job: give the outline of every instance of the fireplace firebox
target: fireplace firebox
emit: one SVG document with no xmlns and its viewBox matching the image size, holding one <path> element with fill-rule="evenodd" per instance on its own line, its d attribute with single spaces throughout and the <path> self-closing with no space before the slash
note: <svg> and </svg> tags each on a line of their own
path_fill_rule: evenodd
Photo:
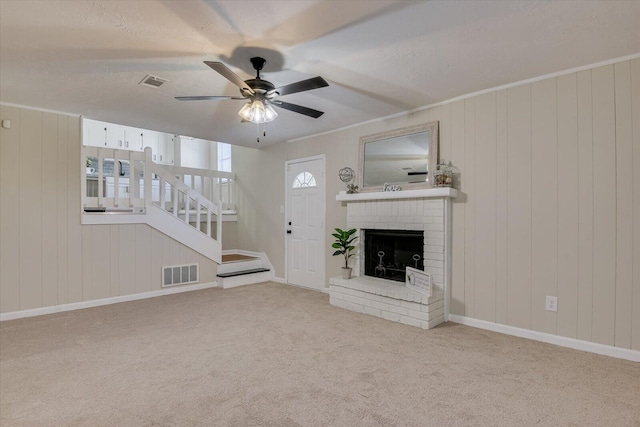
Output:
<svg viewBox="0 0 640 427">
<path fill-rule="evenodd" d="M 423 255 L 424 251 L 423 244 L 423 231 L 393 230 L 364 229 L 364 275 L 404 282 L 406 267 L 408 266 L 422 270 L 424 269 Z"/>
</svg>

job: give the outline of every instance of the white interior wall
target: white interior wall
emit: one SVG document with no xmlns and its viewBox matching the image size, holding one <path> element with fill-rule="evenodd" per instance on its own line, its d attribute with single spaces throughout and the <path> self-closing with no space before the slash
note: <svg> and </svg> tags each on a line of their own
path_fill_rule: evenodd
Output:
<svg viewBox="0 0 640 427">
<path fill-rule="evenodd" d="M 200 264 L 200 283 L 214 282 L 217 268 L 215 263 L 172 239 L 146 225 L 81 225 L 80 172 L 83 165 L 81 161 L 80 118 L 64 115 L 4 106 L 0 106 L 0 118 L 12 121 L 10 129 L 0 129 L 0 313 L 9 312 L 139 293 L 161 289 L 161 266 L 195 263 Z"/>
<path fill-rule="evenodd" d="M 206 169 L 217 169 L 217 164 L 211 164 L 211 152 L 216 150 L 217 146 L 215 142 L 194 138 L 181 138 L 181 162 L 180 166 L 193 168 Z"/>
<path fill-rule="evenodd" d="M 327 243 L 332 229 L 346 226 L 346 209 L 334 196 L 345 187 L 336 174 L 345 165 L 357 170 L 360 136 L 436 120 L 440 122 L 440 157 L 451 161 L 461 171 L 460 194 L 453 206 L 452 313 L 459 315 L 592 342 L 640 350 L 640 258 L 640 79 L 640 58 L 485 93 L 429 109 L 291 143 L 284 143 L 261 150 L 234 149 L 234 165 L 244 193 L 238 226 L 240 248 L 266 251 L 276 268 L 276 276 L 284 277 L 284 216 L 278 214 L 280 205 L 284 205 L 284 161 L 325 153 L 327 161 Z M 339 263 L 326 243 L 327 277 L 339 276 Z M 545 295 L 558 296 L 558 313 L 545 311 Z"/>
</svg>

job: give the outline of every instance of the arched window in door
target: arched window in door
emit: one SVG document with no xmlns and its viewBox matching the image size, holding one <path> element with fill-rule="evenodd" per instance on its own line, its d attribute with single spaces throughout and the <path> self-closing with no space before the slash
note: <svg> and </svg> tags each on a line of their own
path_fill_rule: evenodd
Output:
<svg viewBox="0 0 640 427">
<path fill-rule="evenodd" d="M 306 172 L 306 171 L 301 173 L 294 179 L 292 188 L 294 189 L 312 187 L 316 187 L 316 181 L 314 176 L 310 172 Z"/>
</svg>

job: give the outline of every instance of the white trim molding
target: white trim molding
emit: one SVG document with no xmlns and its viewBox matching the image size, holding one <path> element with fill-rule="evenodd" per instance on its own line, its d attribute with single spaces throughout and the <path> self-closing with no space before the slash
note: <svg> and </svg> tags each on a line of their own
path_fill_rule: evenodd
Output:
<svg viewBox="0 0 640 427">
<path fill-rule="evenodd" d="M 569 348 L 636 362 L 640 362 L 640 351 L 611 346 L 545 333 L 491 322 L 453 314 L 449 314 L 449 320 L 453 322 L 468 326 L 500 333 L 547 343 Z"/>
<path fill-rule="evenodd" d="M 205 289 L 218 287 L 218 282 L 208 282 L 199 284 L 174 287 L 159 290 L 94 300 L 58 305 L 26 310 L 3 313 L 0 313 L 0 321 L 5 321 L 50 314 L 89 308 L 125 302 L 133 301 L 180 293 Z"/>
<path fill-rule="evenodd" d="M 410 198 L 457 198 L 458 192 L 455 188 L 449 187 L 444 187 L 442 188 L 419 189 L 398 191 L 376 192 L 364 192 L 351 194 L 341 191 L 336 197 L 336 201 L 342 201 L 349 202 L 354 201 L 377 200 L 405 199 Z"/>
<path fill-rule="evenodd" d="M 553 78 L 582 71 L 626 61 L 630 61 L 635 59 L 640 58 L 640 52 L 628 55 L 610 59 L 594 63 L 554 72 L 489 88 L 466 94 L 410 110 L 400 112 L 377 118 L 372 119 L 331 130 L 295 138 L 285 141 L 288 143 L 292 143 L 316 137 L 330 134 L 362 126 L 369 124 L 392 119 L 398 117 L 407 116 L 425 110 L 491 92 L 510 88 L 532 83 L 546 79 Z"/>
</svg>

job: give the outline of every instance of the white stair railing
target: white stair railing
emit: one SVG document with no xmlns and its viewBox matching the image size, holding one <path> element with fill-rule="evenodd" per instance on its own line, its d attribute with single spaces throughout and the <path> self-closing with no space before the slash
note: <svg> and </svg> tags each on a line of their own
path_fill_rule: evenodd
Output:
<svg viewBox="0 0 640 427">
<path fill-rule="evenodd" d="M 82 153 L 82 174 L 81 187 L 83 208 L 85 212 L 100 212 L 134 214 L 138 217 L 130 222 L 141 222 L 139 215 L 146 215 L 152 208 L 156 207 L 218 242 L 221 242 L 223 204 L 234 205 L 230 188 L 234 177 L 233 173 L 174 167 L 156 164 L 152 160 L 152 152 L 148 146 L 143 152 L 84 146 Z M 218 203 L 213 202 L 196 189 L 205 189 Z M 186 174 L 190 177 L 191 187 L 181 180 Z M 128 222 L 122 217 L 112 218 L 119 223 Z M 228 188 L 226 198 L 222 198 L 223 188 Z M 200 186 L 195 185 L 199 176 Z M 216 225 L 214 230 L 211 224 L 215 221 Z M 85 162 L 92 164 L 85 168 Z"/>
<path fill-rule="evenodd" d="M 221 219 L 223 203 L 220 199 L 217 204 L 213 203 L 198 192 L 188 186 L 173 174 L 170 168 L 165 166 L 152 163 L 151 170 L 154 175 L 158 176 L 159 184 L 158 200 L 153 200 L 152 194 L 151 182 L 144 187 L 149 194 L 145 195 L 145 199 L 152 200 L 152 203 L 161 209 L 188 224 L 192 225 L 199 230 L 215 240 L 220 240 L 222 221 Z M 215 235 L 212 234 L 211 222 L 214 217 L 216 218 L 216 228 Z M 202 229 L 202 222 L 206 217 L 206 222 L 205 229 Z"/>
<path fill-rule="evenodd" d="M 177 177 L 188 186 L 203 195 L 210 200 L 222 200 L 224 210 L 230 210 L 235 211 L 235 187 L 234 174 L 229 172 L 192 168 L 172 166 L 165 166 Z"/>
</svg>

